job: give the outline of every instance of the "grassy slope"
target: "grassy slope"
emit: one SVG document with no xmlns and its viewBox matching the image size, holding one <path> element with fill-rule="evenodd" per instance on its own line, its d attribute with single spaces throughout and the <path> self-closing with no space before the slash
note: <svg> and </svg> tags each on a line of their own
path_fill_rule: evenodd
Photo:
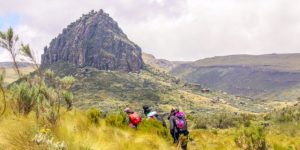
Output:
<svg viewBox="0 0 300 150">
<path fill-rule="evenodd" d="M 99 126 L 91 125 L 88 121 L 85 112 L 78 110 L 67 112 L 63 109 L 62 115 L 57 126 L 50 132 L 55 142 L 64 142 L 68 149 L 77 150 L 84 150 L 88 149 L 93 150 L 107 150 L 111 149 L 124 150 L 130 149 L 135 150 L 148 150 L 152 149 L 169 150 L 176 149 L 176 146 L 169 140 L 155 134 L 151 130 L 147 131 L 134 130 L 127 128 L 118 128 L 108 125 L 102 120 Z M 33 113 L 26 117 L 18 117 L 8 112 L 5 117 L 0 119 L 0 149 L 11 150 L 19 150 L 28 149 L 35 150 L 46 149 L 47 145 L 42 144 L 38 145 L 32 140 L 35 135 L 44 129 L 44 127 L 37 128 L 36 124 L 36 120 Z M 192 139 L 189 143 L 189 149 L 193 150 L 204 149 L 206 150 L 239 149 L 236 145 L 234 141 L 239 129 L 233 128 L 229 129 L 191 129 L 190 134 Z M 300 126 L 296 123 L 272 123 L 271 126 L 266 128 L 266 137 L 269 148 L 279 150 L 290 149 L 295 150 L 300 148 L 300 141 L 299 137 L 300 133 Z"/>
<path fill-rule="evenodd" d="M 5 77 L 4 84 L 6 84 L 6 85 L 11 83 L 17 80 L 18 78 L 18 76 L 13 68 L 5 68 L 5 73 L 6 71 Z M 22 74 L 26 75 L 27 74 L 31 73 L 34 69 L 32 67 L 28 66 L 29 67 L 21 67 L 20 69 Z"/>
<path fill-rule="evenodd" d="M 229 103 L 212 103 L 212 98 L 217 97 L 213 93 L 204 95 L 200 93 L 200 89 L 194 89 L 187 87 L 183 87 L 185 83 L 165 73 L 149 68 L 139 73 L 130 73 L 115 71 L 102 71 L 92 68 L 77 68 L 71 65 L 62 63 L 58 63 L 50 67 L 59 75 L 63 76 L 68 75 L 72 75 L 76 77 L 77 81 L 73 88 L 73 91 L 75 95 L 75 105 L 80 108 L 87 109 L 91 107 L 91 106 L 98 107 L 105 111 L 112 110 L 129 105 L 139 111 L 141 111 L 142 105 L 147 104 L 152 106 L 160 112 L 168 112 L 171 107 L 178 106 L 182 107 L 185 111 L 193 111 L 197 113 L 209 111 L 220 111 L 224 110 L 233 111 L 244 111 L 243 109 L 240 110 Z M 58 68 L 66 68 L 63 70 Z M 219 93 L 221 97 L 223 95 Z"/>
</svg>

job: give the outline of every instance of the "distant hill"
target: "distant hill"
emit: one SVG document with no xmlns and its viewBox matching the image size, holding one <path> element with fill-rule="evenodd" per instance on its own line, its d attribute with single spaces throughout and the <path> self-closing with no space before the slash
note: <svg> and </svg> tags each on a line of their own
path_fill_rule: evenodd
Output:
<svg viewBox="0 0 300 150">
<path fill-rule="evenodd" d="M 14 66 L 13 62 L 0 62 L 0 68 L 13 68 Z M 17 63 L 19 67 L 28 67 L 33 65 L 31 63 L 23 62 L 19 62 Z"/>
<path fill-rule="evenodd" d="M 190 82 L 198 83 L 210 88 L 215 89 L 222 90 L 232 94 L 264 99 L 289 100 L 296 100 L 297 97 L 300 97 L 300 93 L 293 92 L 293 94 L 284 94 L 287 92 L 292 93 L 290 92 L 300 85 L 300 54 L 270 54 L 266 55 L 240 55 L 222 56 L 203 59 L 190 63 L 181 64 L 172 69 L 171 73 L 176 76 L 180 77 Z"/>
<path fill-rule="evenodd" d="M 164 71 L 169 71 L 176 67 L 176 66 L 184 63 L 188 63 L 187 62 L 175 61 L 171 61 L 164 59 L 159 59 L 155 58 L 155 56 L 154 55 L 143 52 L 142 55 L 143 61 L 147 64 L 157 69 Z"/>
</svg>

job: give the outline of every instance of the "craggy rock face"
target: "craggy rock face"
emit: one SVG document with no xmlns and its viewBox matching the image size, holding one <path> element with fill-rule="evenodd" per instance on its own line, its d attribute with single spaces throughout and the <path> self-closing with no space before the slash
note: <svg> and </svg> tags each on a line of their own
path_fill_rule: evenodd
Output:
<svg viewBox="0 0 300 150">
<path fill-rule="evenodd" d="M 63 32 L 56 37 L 56 38 L 52 40 L 49 47 L 45 47 L 44 52 L 42 56 L 42 66 L 47 66 L 59 61 L 62 61 L 72 63 L 80 67 L 90 66 L 95 67 L 102 70 L 121 70 L 131 72 L 136 72 L 140 71 L 143 67 L 143 62 L 141 54 L 141 48 L 137 45 L 129 40 L 127 37 L 119 27 L 117 23 L 107 14 L 101 10 L 97 12 L 92 11 L 88 14 L 83 16 L 75 22 L 71 23 L 67 28 L 63 29 Z"/>
</svg>

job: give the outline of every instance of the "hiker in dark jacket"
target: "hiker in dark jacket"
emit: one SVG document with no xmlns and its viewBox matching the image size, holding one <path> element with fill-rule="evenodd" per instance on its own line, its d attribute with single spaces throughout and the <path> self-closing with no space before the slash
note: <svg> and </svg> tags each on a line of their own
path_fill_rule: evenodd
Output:
<svg viewBox="0 0 300 150">
<path fill-rule="evenodd" d="M 176 119 L 175 121 L 176 117 L 175 119 L 176 109 L 174 108 L 172 108 L 170 113 L 168 117 L 170 128 L 170 132 L 173 138 L 173 142 L 176 143 L 178 139 L 176 135 L 175 135 L 177 132 L 176 125 L 175 127 L 175 123 Z"/>
<path fill-rule="evenodd" d="M 176 109 L 172 109 L 170 114 L 168 118 L 170 122 L 170 132 L 174 140 L 174 143 L 176 143 L 184 150 L 188 149 L 187 148 L 188 136 L 189 132 L 188 132 L 186 116 L 183 112 L 180 112 L 178 108 L 174 108 Z"/>
<path fill-rule="evenodd" d="M 156 111 L 152 111 L 148 105 L 144 105 L 143 107 L 144 113 L 147 117 L 148 118 L 156 119 L 157 120 L 162 123 L 163 126 L 166 127 L 166 123 L 162 116 L 159 115 L 159 113 L 158 115 Z"/>
</svg>

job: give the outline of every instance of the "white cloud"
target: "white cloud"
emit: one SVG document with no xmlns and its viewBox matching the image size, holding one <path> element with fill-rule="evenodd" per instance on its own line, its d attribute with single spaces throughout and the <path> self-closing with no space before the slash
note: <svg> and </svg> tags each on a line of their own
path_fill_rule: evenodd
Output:
<svg viewBox="0 0 300 150">
<path fill-rule="evenodd" d="M 51 39 L 58 35 L 69 23 L 79 18 L 83 13 L 87 13 L 92 9 L 98 10 L 102 8 L 114 18 L 129 37 L 133 41 L 142 47 L 144 51 L 152 53 L 161 58 L 165 58 L 173 60 L 191 60 L 218 55 L 238 54 L 243 53 L 252 54 L 275 53 L 300 52 L 300 44 L 299 40 L 300 34 L 300 5 L 300 1 L 286 0 L 100 0 L 53 0 L 49 1 L 43 0 L 28 0 L 24 1 L 16 0 L 0 0 L 0 15 L 5 15 L 9 13 L 17 13 L 21 15 L 21 19 L 20 23 L 16 28 L 24 42 L 30 43 L 34 49 L 42 52 L 43 47 L 49 43 Z M 1 59 L 5 57 L 0 55 Z"/>
</svg>

